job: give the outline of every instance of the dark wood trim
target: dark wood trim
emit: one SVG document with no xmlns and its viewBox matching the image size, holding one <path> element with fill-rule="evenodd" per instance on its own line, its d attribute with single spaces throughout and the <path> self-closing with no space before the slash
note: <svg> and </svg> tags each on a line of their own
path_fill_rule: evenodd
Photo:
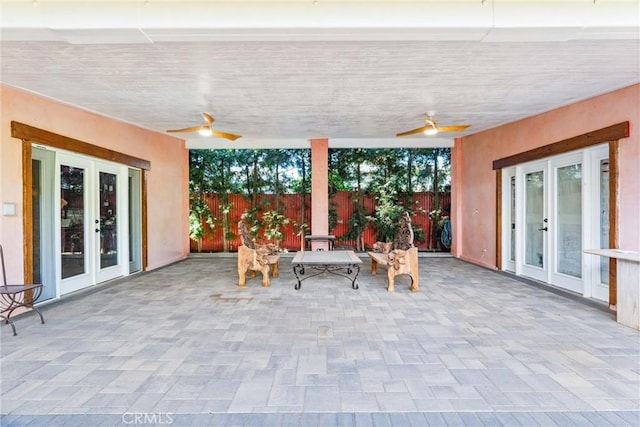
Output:
<svg viewBox="0 0 640 427">
<path fill-rule="evenodd" d="M 12 120 L 11 125 L 11 136 L 26 141 L 37 143 L 41 143 L 49 146 L 82 154 L 144 170 L 150 170 L 151 166 L 149 161 L 108 149 L 82 141 L 71 138 L 18 122 Z"/>
<path fill-rule="evenodd" d="M 33 202 L 32 197 L 33 193 L 32 184 L 32 148 L 30 143 L 22 143 L 22 178 L 23 188 L 22 192 L 23 196 L 23 213 L 22 217 L 23 227 L 23 271 L 24 283 L 29 284 L 33 283 Z M 25 300 L 32 303 L 32 290 L 25 292 Z"/>
<path fill-rule="evenodd" d="M 619 141 L 616 140 L 609 143 L 609 236 L 609 248 L 616 249 L 619 247 L 619 234 L 618 223 L 619 197 Z M 617 260 L 612 257 L 609 260 L 609 303 L 610 307 L 617 305 Z"/>
<path fill-rule="evenodd" d="M 629 137 L 629 122 L 626 121 L 604 128 L 567 139 L 530 150 L 496 160 L 493 163 L 493 169 L 495 170 L 520 164 L 564 153 L 589 147 L 595 145 L 616 140 Z"/>
<path fill-rule="evenodd" d="M 498 270 L 502 270 L 502 202 L 502 169 L 498 169 L 496 172 L 496 266 Z"/>
<path fill-rule="evenodd" d="M 141 216 L 142 250 L 142 271 L 146 271 L 148 264 L 148 238 L 147 240 L 148 232 L 147 221 L 148 217 L 147 198 L 147 170 L 142 169 L 141 172 L 141 200 L 142 205 L 141 208 Z"/>
</svg>

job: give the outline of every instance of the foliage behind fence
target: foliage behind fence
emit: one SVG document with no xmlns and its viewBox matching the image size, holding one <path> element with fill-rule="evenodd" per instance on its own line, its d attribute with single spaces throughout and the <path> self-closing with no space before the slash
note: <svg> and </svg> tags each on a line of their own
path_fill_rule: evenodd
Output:
<svg viewBox="0 0 640 427">
<path fill-rule="evenodd" d="M 442 215 L 449 216 L 450 198 L 450 193 L 438 193 L 439 203 L 435 204 L 435 195 L 430 192 L 414 193 L 411 201 L 412 205 L 411 211 L 415 214 L 412 218 L 414 230 L 422 229 L 426 241 L 415 241 L 416 246 L 422 250 L 437 250 L 439 246 L 438 241 L 440 236 L 432 236 L 432 229 L 434 222 L 428 214 L 438 206 L 443 210 Z M 308 193 L 305 197 L 305 218 L 301 218 L 303 210 L 303 202 L 301 194 L 285 194 L 281 195 L 267 194 L 260 194 L 258 200 L 257 205 L 270 209 L 280 207 L 287 218 L 298 223 L 304 222 L 311 225 L 311 197 Z M 356 192 L 339 191 L 331 201 L 337 212 L 337 225 L 332 232 L 336 237 L 336 246 L 356 247 L 355 241 L 341 239 L 347 232 L 349 219 L 353 213 L 355 206 L 353 200 Z M 204 237 L 202 241 L 202 252 L 223 252 L 223 232 L 220 224 L 224 216 L 221 206 L 224 202 L 218 194 L 205 194 L 204 199 L 217 223 L 215 230 Z M 250 209 L 252 202 L 240 194 L 228 194 L 226 197 L 231 208 L 228 214 L 230 227 L 230 231 L 237 235 L 237 224 L 243 212 Z M 301 236 L 297 235 L 297 230 L 292 222 L 283 227 L 284 239 L 281 243 L 281 248 L 295 251 L 301 249 Z M 373 215 L 375 207 L 375 197 L 371 194 L 364 194 L 362 201 L 367 215 Z M 375 230 L 372 224 L 366 228 L 364 235 L 365 246 L 370 248 L 376 240 Z M 229 250 L 235 252 L 240 244 L 239 235 L 230 240 Z M 196 252 L 198 248 L 197 242 L 191 240 L 191 251 Z M 429 236 L 435 237 L 429 243 Z M 417 231 L 416 235 L 422 234 Z"/>
</svg>

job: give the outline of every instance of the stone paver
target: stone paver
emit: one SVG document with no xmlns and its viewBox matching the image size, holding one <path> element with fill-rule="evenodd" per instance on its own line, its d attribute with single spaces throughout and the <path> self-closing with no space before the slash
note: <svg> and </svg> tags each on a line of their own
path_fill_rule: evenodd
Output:
<svg viewBox="0 0 640 427">
<path fill-rule="evenodd" d="M 395 293 L 387 293 L 384 275 L 370 276 L 366 258 L 359 275 L 359 290 L 352 290 L 347 279 L 325 274 L 309 279 L 299 291 L 294 290 L 295 278 L 284 255 L 279 278 L 273 279 L 269 288 L 262 288 L 259 279 L 248 279 L 246 288 L 238 288 L 235 257 L 194 258 L 97 289 L 93 292 L 41 307 L 48 322 L 43 326 L 26 315 L 15 319 L 20 333 L 14 338 L 3 324 L 1 354 L 1 409 L 3 426 L 112 425 L 334 425 L 357 426 L 384 425 L 559 425 L 640 425 L 640 333 L 617 323 L 609 312 L 452 258 L 421 258 L 420 292 L 409 293 L 409 280 L 397 279 Z"/>
</svg>

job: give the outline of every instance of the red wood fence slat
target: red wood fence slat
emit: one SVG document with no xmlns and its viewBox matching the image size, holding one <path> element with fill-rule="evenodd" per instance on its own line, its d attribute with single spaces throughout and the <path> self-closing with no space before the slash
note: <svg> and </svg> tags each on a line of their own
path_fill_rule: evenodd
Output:
<svg viewBox="0 0 640 427">
<path fill-rule="evenodd" d="M 412 220 L 414 230 L 422 229 L 426 241 L 416 241 L 416 246 L 422 250 L 434 250 L 438 248 L 439 236 L 433 236 L 429 245 L 433 221 L 429 218 L 429 213 L 435 205 L 435 196 L 431 192 L 414 193 L 412 200 L 413 211 L 415 215 Z M 337 239 L 336 245 L 355 247 L 357 242 L 340 238 L 348 232 L 348 222 L 355 209 L 354 198 L 355 192 L 337 192 L 332 201 L 337 213 L 338 222 L 333 232 Z M 202 252 L 220 252 L 224 250 L 222 223 L 224 215 L 222 211 L 223 199 L 217 194 L 207 194 L 204 199 L 216 220 L 216 226 L 214 231 L 206 235 L 202 240 Z M 264 206 L 264 210 L 272 209 L 278 206 L 283 209 L 284 216 L 300 224 L 302 218 L 302 197 L 298 194 L 289 194 L 277 196 L 270 194 L 257 195 L 257 205 Z M 227 194 L 227 199 L 231 207 L 228 212 L 228 218 L 229 228 L 232 233 L 237 234 L 237 224 L 240 219 L 241 214 L 251 208 L 251 202 L 240 194 Z M 294 224 L 290 222 L 283 229 L 284 239 L 281 243 L 281 248 L 295 251 L 301 248 L 301 237 L 296 234 Z M 366 215 L 373 216 L 375 208 L 375 197 L 370 194 L 364 194 L 362 201 Z M 376 240 L 375 229 L 370 224 L 365 230 L 364 235 L 365 247 L 371 247 Z M 448 207 L 442 214 L 449 216 L 448 208 L 450 204 L 450 193 L 439 193 L 439 206 Z M 306 205 L 304 222 L 311 224 L 310 195 L 305 195 Z M 229 241 L 229 251 L 236 251 L 240 243 L 239 235 Z M 191 240 L 191 252 L 198 252 L 198 242 Z"/>
</svg>

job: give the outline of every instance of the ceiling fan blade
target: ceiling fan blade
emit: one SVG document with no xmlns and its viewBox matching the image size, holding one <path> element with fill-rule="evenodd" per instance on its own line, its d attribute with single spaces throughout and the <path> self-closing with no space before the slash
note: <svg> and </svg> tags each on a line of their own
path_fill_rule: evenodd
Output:
<svg viewBox="0 0 640 427">
<path fill-rule="evenodd" d="M 233 141 L 241 137 L 240 135 L 236 135 L 234 134 L 217 131 L 214 130 L 212 133 L 213 136 L 215 136 L 227 139 Z"/>
<path fill-rule="evenodd" d="M 419 128 L 414 129 L 409 131 L 403 132 L 396 134 L 397 137 L 411 135 L 423 132 L 427 129 L 432 127 L 430 125 L 428 126 L 423 126 Z"/>
<path fill-rule="evenodd" d="M 214 117 L 209 114 L 205 112 L 203 112 L 201 113 L 205 120 L 206 121 L 211 125 L 215 120 Z"/>
<path fill-rule="evenodd" d="M 166 132 L 176 133 L 191 132 L 196 132 L 205 129 L 209 129 L 209 126 L 203 125 L 199 125 L 201 126 L 195 126 L 186 128 L 171 130 L 167 130 Z"/>
<path fill-rule="evenodd" d="M 456 125 L 452 126 L 438 126 L 437 129 L 440 132 L 457 132 L 462 131 L 471 126 L 469 125 Z"/>
</svg>

